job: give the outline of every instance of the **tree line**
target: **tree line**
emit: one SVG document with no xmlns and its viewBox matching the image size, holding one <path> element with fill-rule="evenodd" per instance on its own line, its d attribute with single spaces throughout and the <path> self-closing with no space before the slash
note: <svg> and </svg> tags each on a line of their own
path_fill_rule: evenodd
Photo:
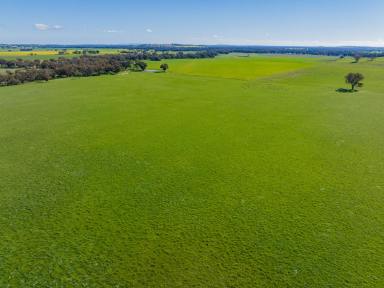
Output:
<svg viewBox="0 0 384 288">
<path fill-rule="evenodd" d="M 236 53 L 283 54 L 308 54 L 312 55 L 345 56 L 353 56 L 357 54 L 361 55 L 363 57 L 384 57 L 384 47 L 307 47 L 301 46 L 263 46 L 249 45 L 245 46 L 235 45 L 194 45 L 172 44 L 154 44 L 110 45 L 36 45 L 12 45 L 0 44 L 0 48 L 7 49 L 13 49 L 17 48 L 22 49 L 77 49 L 75 50 L 81 49 L 89 51 L 100 49 L 118 49 L 137 50 L 163 52 L 187 52 L 191 51 L 196 52 L 206 52 L 224 54 L 236 52 Z M 83 54 L 80 50 L 79 54 Z"/>
<path fill-rule="evenodd" d="M 6 73 L 0 74 L 0 86 L 18 85 L 23 83 L 37 81 L 47 81 L 58 78 L 75 77 L 83 77 L 96 76 L 106 74 L 115 74 L 126 70 L 137 71 L 144 71 L 147 66 L 146 60 L 156 61 L 160 61 L 164 59 L 179 59 L 212 58 L 218 55 L 212 52 L 202 51 L 191 53 L 177 52 L 179 53 L 161 53 L 144 51 L 134 52 L 129 52 L 113 55 L 115 54 L 91 56 L 85 55 L 73 58 L 62 58 L 46 60 L 28 60 L 20 59 L 12 60 L 0 59 L 0 68 L 7 69 Z"/>
</svg>

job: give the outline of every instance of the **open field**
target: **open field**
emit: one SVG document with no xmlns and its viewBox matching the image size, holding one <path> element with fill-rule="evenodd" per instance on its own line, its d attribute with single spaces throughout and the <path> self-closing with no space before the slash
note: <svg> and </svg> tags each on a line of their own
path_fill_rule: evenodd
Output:
<svg viewBox="0 0 384 288">
<path fill-rule="evenodd" d="M 57 55 L 58 53 L 58 51 L 52 50 L 41 50 L 25 51 L 11 50 L 13 51 L 0 50 L 0 57 L 22 57 L 31 56 L 31 54 L 34 54 L 34 56 L 48 56 Z"/>
<path fill-rule="evenodd" d="M 40 59 L 42 60 L 55 58 L 62 57 L 73 57 L 77 55 L 72 54 L 72 50 L 68 50 L 68 54 L 63 55 L 59 55 L 58 50 L 42 50 L 24 51 L 20 51 L 16 50 L 10 51 L 0 50 L 0 58 L 5 59 L 27 59 L 31 60 Z"/>
<path fill-rule="evenodd" d="M 349 60 L 337 61 L 333 58 L 265 56 L 245 57 L 228 56 L 215 59 L 166 61 L 170 66 L 169 73 L 124 73 L 113 76 L 67 79 L 0 88 L 0 287 L 132 287 L 384 287 L 384 79 L 383 61 L 351 64 Z M 365 86 L 359 93 L 337 93 L 336 88 L 345 87 L 343 76 L 349 72 L 362 72 L 366 77 Z M 160 62 L 151 62 L 148 68 L 158 68 Z"/>
<path fill-rule="evenodd" d="M 301 68 L 309 67 L 318 61 L 318 58 L 304 57 L 300 58 L 286 57 L 282 56 L 278 57 L 274 56 L 266 57 L 255 55 L 248 57 L 229 56 L 225 55 L 214 59 L 201 59 L 193 61 L 188 59 L 182 60 L 172 59 L 159 62 L 149 62 L 149 69 L 158 69 L 161 63 L 168 63 L 170 67 L 170 72 L 178 74 L 185 74 L 199 76 L 226 78 L 245 80 L 250 80 L 261 77 L 271 76 L 277 74 L 293 72 Z"/>
<path fill-rule="evenodd" d="M 79 55 L 72 54 L 58 55 L 57 53 L 55 54 L 42 54 L 34 55 L 26 54 L 22 55 L 14 54 L 8 54 L 8 56 L 0 56 L 0 59 L 13 60 L 17 59 L 30 60 L 43 60 L 56 59 L 62 57 L 66 58 L 79 57 Z"/>
<path fill-rule="evenodd" d="M 30 51 L 25 51 L 13 50 L 9 51 L 4 49 L 0 49 L 0 58 L 7 59 L 25 59 L 32 60 L 39 59 L 43 60 L 61 57 L 79 57 L 80 55 L 72 53 L 76 50 L 84 50 L 82 49 L 67 49 L 65 55 L 59 55 L 60 49 L 52 50 L 48 50 L 38 49 Z M 92 50 L 99 50 L 101 54 L 117 54 L 121 50 L 115 49 L 89 49 Z"/>
</svg>

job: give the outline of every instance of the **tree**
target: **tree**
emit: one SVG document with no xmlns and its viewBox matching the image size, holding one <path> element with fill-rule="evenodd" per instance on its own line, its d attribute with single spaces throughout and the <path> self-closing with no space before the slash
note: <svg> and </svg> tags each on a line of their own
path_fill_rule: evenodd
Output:
<svg viewBox="0 0 384 288">
<path fill-rule="evenodd" d="M 360 73 L 350 73 L 346 75 L 345 78 L 346 83 L 351 85 L 351 91 L 355 91 L 355 87 L 362 87 L 363 85 L 362 81 L 364 80 L 364 76 Z"/>
<path fill-rule="evenodd" d="M 355 61 L 354 63 L 358 63 L 362 57 L 361 55 L 357 54 L 356 53 L 353 57 Z"/>
<path fill-rule="evenodd" d="M 142 61 L 137 61 L 135 64 L 135 66 L 138 70 L 145 71 L 145 70 L 147 67 L 147 63 L 146 63 Z"/>
<path fill-rule="evenodd" d="M 164 63 L 162 65 L 161 63 L 160 69 L 162 69 L 165 73 L 169 68 L 168 64 Z"/>
<path fill-rule="evenodd" d="M 40 69 L 42 70 L 38 70 L 37 74 L 35 79 L 39 81 L 39 80 L 42 81 L 48 81 L 52 78 L 51 73 L 48 69 Z"/>
</svg>

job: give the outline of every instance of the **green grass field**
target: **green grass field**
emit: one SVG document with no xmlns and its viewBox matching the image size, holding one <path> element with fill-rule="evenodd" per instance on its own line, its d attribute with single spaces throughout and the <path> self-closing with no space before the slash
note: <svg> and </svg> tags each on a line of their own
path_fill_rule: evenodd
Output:
<svg viewBox="0 0 384 288">
<path fill-rule="evenodd" d="M 233 55 L 209 60 L 171 60 L 169 73 L 125 73 L 113 76 L 67 79 L 0 88 L 0 287 L 370 287 L 384 287 L 384 78 L 383 61 L 355 64 L 330 58 L 266 56 L 244 58 Z M 349 72 L 361 72 L 366 76 L 365 86 L 359 93 L 339 93 L 335 90 L 345 86 L 343 76 Z M 157 63 L 150 63 L 150 67 L 159 67 Z"/>
<path fill-rule="evenodd" d="M 162 62 L 170 65 L 170 72 L 177 74 L 187 74 L 193 76 L 202 76 L 209 77 L 226 78 L 244 80 L 251 80 L 262 77 L 271 76 L 278 74 L 294 72 L 298 69 L 308 67 L 314 64 L 318 59 L 307 57 L 298 58 L 279 56 L 272 56 L 266 57 L 254 55 L 250 57 L 241 57 L 234 55 L 227 55 L 212 59 L 200 59 L 192 61 L 188 59 L 183 60 L 171 59 L 160 62 L 149 62 L 149 69 L 158 69 Z"/>
</svg>

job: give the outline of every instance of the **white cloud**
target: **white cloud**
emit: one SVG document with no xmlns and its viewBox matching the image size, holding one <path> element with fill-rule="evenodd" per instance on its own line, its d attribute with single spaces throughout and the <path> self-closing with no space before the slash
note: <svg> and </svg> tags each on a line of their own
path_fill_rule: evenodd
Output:
<svg viewBox="0 0 384 288">
<path fill-rule="evenodd" d="M 216 34 L 215 33 L 212 37 L 216 39 L 222 38 L 218 35 Z"/>
<path fill-rule="evenodd" d="M 44 24 L 40 23 L 38 24 L 34 24 L 34 26 L 37 30 L 41 31 L 54 30 L 59 30 L 63 29 L 63 26 L 59 25 L 55 25 L 51 26 L 47 24 Z"/>
<path fill-rule="evenodd" d="M 44 31 L 49 30 L 50 26 L 49 28 L 49 25 L 45 24 L 36 24 L 34 25 L 37 30 Z"/>
<path fill-rule="evenodd" d="M 148 28 L 146 30 L 147 33 L 152 33 L 154 31 L 152 29 Z"/>
<path fill-rule="evenodd" d="M 103 30 L 104 33 L 121 33 L 125 31 L 122 30 L 108 29 Z"/>
</svg>

